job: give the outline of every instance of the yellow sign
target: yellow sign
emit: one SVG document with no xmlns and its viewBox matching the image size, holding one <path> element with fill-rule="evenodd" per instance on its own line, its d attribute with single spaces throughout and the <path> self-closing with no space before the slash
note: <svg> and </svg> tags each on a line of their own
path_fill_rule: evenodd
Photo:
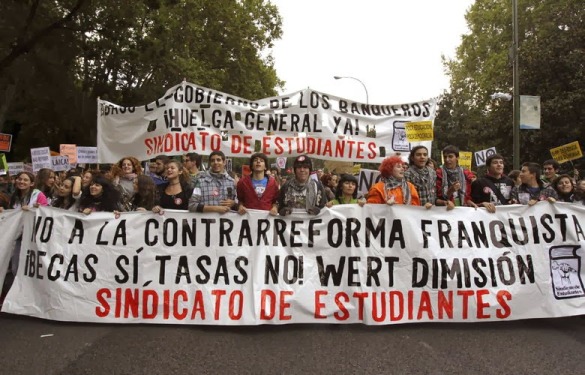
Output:
<svg viewBox="0 0 585 375">
<path fill-rule="evenodd" d="M 459 152 L 459 157 L 458 161 L 460 166 L 469 170 L 471 170 L 472 166 L 472 162 L 473 154 L 472 152 L 462 151 Z"/>
<path fill-rule="evenodd" d="M 583 155 L 578 141 L 576 141 L 571 143 L 558 147 L 551 149 L 550 152 L 554 160 L 560 163 L 563 163 L 572 160 L 581 158 Z"/>
<path fill-rule="evenodd" d="M 422 121 L 418 122 L 409 122 L 405 124 L 406 135 L 408 142 L 428 141 L 432 141 L 434 137 L 433 130 L 432 121 Z"/>
<path fill-rule="evenodd" d="M 361 168 L 361 164 L 355 164 L 352 169 L 352 174 L 354 175 L 358 175 L 360 172 Z"/>
</svg>

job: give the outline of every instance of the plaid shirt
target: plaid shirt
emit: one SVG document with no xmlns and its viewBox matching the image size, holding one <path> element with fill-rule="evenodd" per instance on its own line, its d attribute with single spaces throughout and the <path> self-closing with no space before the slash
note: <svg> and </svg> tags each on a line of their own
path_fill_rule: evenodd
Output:
<svg viewBox="0 0 585 375">
<path fill-rule="evenodd" d="M 416 166 L 412 165 L 404 172 L 404 177 L 406 180 L 414 185 L 418 193 L 420 200 L 420 205 L 423 206 L 428 202 L 434 205 L 436 200 L 436 173 L 433 169 L 429 167 L 424 167 L 428 170 L 429 174 L 423 176 L 412 169 L 418 169 Z"/>
<path fill-rule="evenodd" d="M 226 173 L 220 174 L 212 174 L 207 171 L 199 174 L 194 182 L 193 194 L 189 200 L 189 211 L 196 211 L 199 204 L 215 206 L 220 205 L 220 201 L 228 199 L 235 200 L 236 198 L 236 190 L 233 178 Z"/>
</svg>

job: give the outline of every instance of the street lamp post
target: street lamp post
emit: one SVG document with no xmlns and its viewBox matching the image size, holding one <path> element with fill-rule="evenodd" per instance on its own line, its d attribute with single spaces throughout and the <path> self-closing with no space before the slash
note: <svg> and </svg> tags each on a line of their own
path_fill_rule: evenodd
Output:
<svg viewBox="0 0 585 375">
<path fill-rule="evenodd" d="M 520 169 L 520 142 L 519 138 L 520 134 L 520 103 L 519 80 L 519 67 L 518 46 L 519 40 L 518 33 L 518 7 L 517 0 L 512 0 L 513 14 L 513 44 L 512 48 L 513 62 L 513 166 L 516 170 Z"/>
<path fill-rule="evenodd" d="M 370 105 L 369 104 L 369 98 L 368 91 L 364 83 L 359 79 L 354 77 L 348 76 L 334 76 L 333 78 L 337 80 L 342 79 L 352 79 L 357 81 L 363 86 L 366 96 L 366 104 Z"/>
</svg>

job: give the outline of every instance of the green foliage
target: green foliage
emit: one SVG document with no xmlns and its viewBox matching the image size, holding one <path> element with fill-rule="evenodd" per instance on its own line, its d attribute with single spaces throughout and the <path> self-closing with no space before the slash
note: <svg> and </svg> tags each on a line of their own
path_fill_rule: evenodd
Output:
<svg viewBox="0 0 585 375">
<path fill-rule="evenodd" d="M 541 97 L 541 131 L 521 131 L 520 146 L 520 160 L 541 162 L 550 158 L 549 149 L 577 140 L 585 148 L 585 132 L 582 127 L 585 117 L 585 75 L 584 71 L 585 51 L 585 3 L 581 0 L 518 0 L 520 89 L 520 95 L 535 95 Z M 512 154 L 512 102 L 490 100 L 490 94 L 497 92 L 512 93 L 512 65 L 509 57 L 512 44 L 512 0 L 476 0 L 465 16 L 471 33 L 463 36 L 455 59 L 444 61 L 445 69 L 451 78 L 450 91 L 443 96 L 436 123 L 436 145 L 438 149 L 449 143 L 457 145 L 463 150 L 476 151 L 493 146 L 511 162 Z"/>
<path fill-rule="evenodd" d="M 97 97 L 127 106 L 145 104 L 161 96 L 166 89 L 184 80 L 249 99 L 256 99 L 275 95 L 283 83 L 278 79 L 269 50 L 274 40 L 281 36 L 281 20 L 276 7 L 266 0 L 141 0 L 129 2 L 114 0 L 76 0 L 34 1 L 8 0 L 0 4 L 0 9 L 6 22 L 0 24 L 0 128 L 8 120 L 22 125 L 13 159 L 26 158 L 30 147 L 47 146 L 55 150 L 59 143 L 95 144 L 96 128 Z"/>
</svg>

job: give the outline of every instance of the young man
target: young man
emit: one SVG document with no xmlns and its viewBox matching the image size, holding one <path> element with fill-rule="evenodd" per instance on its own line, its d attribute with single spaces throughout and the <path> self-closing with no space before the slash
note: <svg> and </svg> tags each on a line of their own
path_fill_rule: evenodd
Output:
<svg viewBox="0 0 585 375">
<path fill-rule="evenodd" d="M 488 212 L 494 213 L 497 205 L 505 205 L 510 204 L 511 192 L 515 185 L 514 181 L 510 178 L 504 175 L 504 158 L 498 154 L 494 154 L 487 158 L 486 163 L 488 169 L 485 176 L 477 179 L 472 184 L 471 192 L 472 200 L 476 205 L 485 207 Z"/>
<path fill-rule="evenodd" d="M 560 164 L 553 159 L 548 159 L 543 164 L 543 174 L 541 178 L 544 187 L 548 187 L 558 176 L 558 173 L 560 169 Z"/>
<path fill-rule="evenodd" d="M 321 208 L 325 207 L 327 200 L 322 184 L 314 179 L 310 177 L 312 169 L 312 163 L 309 157 L 305 155 L 300 155 L 295 160 L 293 164 L 294 177 L 288 180 L 282 185 L 277 202 L 280 215 L 285 216 L 291 214 L 293 209 L 301 209 L 305 210 L 310 214 L 317 215 Z"/>
<path fill-rule="evenodd" d="M 436 170 L 437 177 L 436 186 L 436 192 L 437 196 L 436 203 L 437 206 L 447 206 L 447 210 L 451 210 L 456 206 L 474 205 L 471 199 L 471 184 L 473 176 L 471 172 L 458 166 L 459 150 L 456 146 L 450 145 L 442 150 L 444 162 L 443 166 Z"/>
<path fill-rule="evenodd" d="M 225 213 L 236 208 L 235 196 L 236 192 L 233 178 L 228 175 L 225 170 L 225 156 L 223 152 L 219 151 L 213 151 L 209 157 L 209 170 L 199 174 L 195 181 L 193 193 L 189 200 L 189 211 L 194 212 L 212 212 Z"/>
<path fill-rule="evenodd" d="M 243 215 L 247 212 L 247 209 L 253 209 L 269 211 L 271 215 L 278 215 L 278 207 L 276 203 L 278 196 L 278 184 L 274 177 L 267 174 L 268 157 L 262 153 L 256 153 L 251 156 L 249 164 L 252 174 L 248 176 L 243 176 L 237 184 L 237 195 L 239 203 L 238 212 Z"/>
<path fill-rule="evenodd" d="M 427 165 L 429 159 L 428 150 L 425 146 L 415 146 L 411 151 L 409 158 L 410 167 L 404 173 L 404 178 L 415 186 L 420 199 L 420 205 L 428 209 L 434 205 L 436 200 L 436 171 Z"/>
<path fill-rule="evenodd" d="M 196 153 L 187 153 L 182 159 L 184 167 L 189 171 L 189 175 L 191 180 L 191 185 L 194 186 L 196 178 L 200 171 L 202 160 L 201 156 Z"/>
<path fill-rule="evenodd" d="M 514 188 L 511 193 L 512 203 L 514 203 L 531 206 L 542 200 L 544 200 L 548 197 L 544 194 L 545 189 L 540 177 L 540 167 L 537 163 L 529 162 L 522 163 L 521 171 L 519 176 L 521 180 L 522 184 Z"/>
<path fill-rule="evenodd" d="M 165 155 L 159 155 L 154 158 L 155 167 L 154 174 L 150 175 L 153 180 L 157 186 L 166 183 L 165 170 L 165 166 L 171 159 Z"/>
</svg>

